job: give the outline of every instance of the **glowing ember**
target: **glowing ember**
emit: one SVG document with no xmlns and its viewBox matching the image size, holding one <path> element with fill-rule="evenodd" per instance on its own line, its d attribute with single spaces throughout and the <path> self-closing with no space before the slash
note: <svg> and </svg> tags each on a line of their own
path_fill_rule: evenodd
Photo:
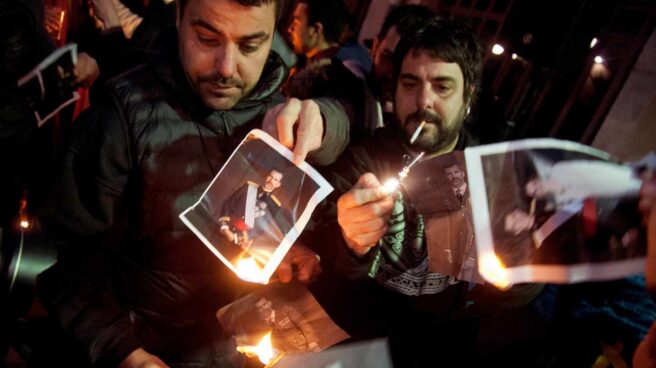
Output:
<svg viewBox="0 0 656 368">
<path fill-rule="evenodd" d="M 501 261 L 496 255 L 492 254 L 486 254 L 481 257 L 480 272 L 486 279 L 492 283 L 497 287 L 502 289 L 506 289 L 511 286 L 508 277 L 504 264 Z"/>
<path fill-rule="evenodd" d="M 388 194 L 393 192 L 399 187 L 400 183 L 396 178 L 391 178 L 386 181 L 383 185 L 383 191 Z"/>
<path fill-rule="evenodd" d="M 272 346 L 271 335 L 271 331 L 264 336 L 256 346 L 238 346 L 237 351 L 244 354 L 249 357 L 257 356 L 260 361 L 267 366 L 275 360 L 281 356 L 276 356 L 276 355 Z"/>
<path fill-rule="evenodd" d="M 241 259 L 237 262 L 236 268 L 236 272 L 239 278 L 246 281 L 266 284 L 268 280 L 264 280 L 262 273 L 262 268 L 258 264 L 254 258 L 250 257 L 246 257 Z"/>
</svg>

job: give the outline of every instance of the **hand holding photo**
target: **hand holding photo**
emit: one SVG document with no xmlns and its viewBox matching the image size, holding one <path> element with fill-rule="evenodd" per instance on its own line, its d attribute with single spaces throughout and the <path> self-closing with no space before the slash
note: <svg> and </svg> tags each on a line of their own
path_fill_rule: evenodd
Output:
<svg viewBox="0 0 656 368">
<path fill-rule="evenodd" d="M 292 153 L 269 135 L 259 130 L 253 130 L 244 139 L 210 184 L 198 201 L 180 215 L 181 219 L 220 260 L 243 280 L 256 283 L 266 284 L 307 223 L 316 205 L 331 192 L 332 188 L 324 178 L 305 162 L 297 165 L 292 162 Z"/>
</svg>

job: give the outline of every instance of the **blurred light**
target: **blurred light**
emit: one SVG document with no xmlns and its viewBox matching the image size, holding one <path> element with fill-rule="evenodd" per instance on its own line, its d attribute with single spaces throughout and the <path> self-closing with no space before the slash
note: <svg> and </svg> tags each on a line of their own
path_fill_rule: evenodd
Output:
<svg viewBox="0 0 656 368">
<path fill-rule="evenodd" d="M 596 44 L 597 46 L 598 40 L 596 37 L 592 39 L 590 44 L 590 48 L 593 48 Z"/>
<path fill-rule="evenodd" d="M 497 44 L 494 44 L 492 48 L 492 53 L 496 55 L 500 55 L 503 54 L 504 50 L 504 49 L 501 45 Z"/>
<path fill-rule="evenodd" d="M 507 289 L 512 286 L 510 283 L 508 274 L 505 266 L 501 260 L 497 256 L 492 253 L 482 254 L 479 260 L 479 270 L 482 276 L 498 288 L 501 289 Z"/>
<path fill-rule="evenodd" d="M 597 64 L 602 64 L 604 63 L 604 59 L 600 56 L 595 56 L 594 61 Z"/>
<path fill-rule="evenodd" d="M 515 60 L 519 57 L 518 56 L 516 53 L 513 53 L 511 56 L 512 59 Z"/>
<path fill-rule="evenodd" d="M 256 346 L 237 346 L 237 350 L 241 353 L 246 354 L 248 357 L 257 356 L 262 363 L 268 366 L 276 357 L 276 355 L 272 346 L 271 331 L 264 336 Z"/>
<path fill-rule="evenodd" d="M 399 187 L 400 183 L 396 178 L 391 178 L 386 181 L 383 186 L 383 190 L 384 192 L 389 194 L 393 192 Z"/>
<path fill-rule="evenodd" d="M 20 221 L 20 227 L 24 229 L 30 228 L 29 227 L 30 224 L 28 220 L 24 219 Z"/>
</svg>

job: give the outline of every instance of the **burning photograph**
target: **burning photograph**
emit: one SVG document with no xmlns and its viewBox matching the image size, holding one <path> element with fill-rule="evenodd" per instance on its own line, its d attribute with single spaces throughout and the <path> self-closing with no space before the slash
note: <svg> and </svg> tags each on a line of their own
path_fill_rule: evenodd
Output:
<svg viewBox="0 0 656 368">
<path fill-rule="evenodd" d="M 460 280 L 483 283 L 482 278 L 478 274 L 471 202 L 464 155 L 463 151 L 456 151 L 449 154 L 419 162 L 413 169 L 412 178 L 404 182 L 404 186 L 416 209 L 423 216 L 428 249 L 429 267 L 431 271 L 452 276 Z"/>
<path fill-rule="evenodd" d="M 260 283 L 267 283 L 271 275 L 306 225 L 315 206 L 332 191 L 332 187 L 311 167 L 306 162 L 298 166 L 291 161 L 291 152 L 260 130 L 253 130 L 242 142 L 210 184 L 198 202 L 181 214 L 180 218 L 203 242 L 212 252 L 243 280 Z"/>
<path fill-rule="evenodd" d="M 474 215 L 479 254 L 486 254 L 488 260 L 494 255 L 510 283 L 525 282 L 549 282 L 560 283 L 617 278 L 641 271 L 646 252 L 644 232 L 637 209 L 637 196 L 641 181 L 630 167 L 613 162 L 602 152 L 575 143 L 550 140 L 532 140 L 493 145 L 467 151 L 470 177 L 480 180 L 473 188 L 472 196 L 476 204 Z M 483 276 L 489 270 L 480 269 Z"/>
<path fill-rule="evenodd" d="M 350 337 L 349 335 L 335 324 L 321 306 L 303 284 L 297 281 L 286 283 L 278 282 L 267 285 L 219 310 L 217 316 L 226 334 L 234 337 L 238 351 L 248 354 L 254 354 L 260 356 L 259 352 L 273 351 L 269 360 L 278 358 L 283 354 L 297 354 L 322 351 L 331 346 Z M 264 346 L 270 342 L 270 347 Z"/>
</svg>

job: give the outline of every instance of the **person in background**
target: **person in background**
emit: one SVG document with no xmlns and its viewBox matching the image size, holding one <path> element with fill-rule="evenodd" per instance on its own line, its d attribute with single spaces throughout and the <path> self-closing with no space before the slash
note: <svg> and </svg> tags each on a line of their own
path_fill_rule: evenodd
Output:
<svg viewBox="0 0 656 368">
<path fill-rule="evenodd" d="M 292 23 L 287 31 L 290 37 L 295 53 L 306 57 L 305 65 L 299 69 L 297 73 L 305 69 L 322 66 L 330 62 L 333 57 L 338 60 L 345 63 L 353 73 L 362 78 L 371 71 L 371 60 L 364 48 L 356 43 L 344 43 L 350 28 L 350 15 L 346 6 L 342 0 L 303 0 L 298 2 L 294 10 Z"/>
</svg>

